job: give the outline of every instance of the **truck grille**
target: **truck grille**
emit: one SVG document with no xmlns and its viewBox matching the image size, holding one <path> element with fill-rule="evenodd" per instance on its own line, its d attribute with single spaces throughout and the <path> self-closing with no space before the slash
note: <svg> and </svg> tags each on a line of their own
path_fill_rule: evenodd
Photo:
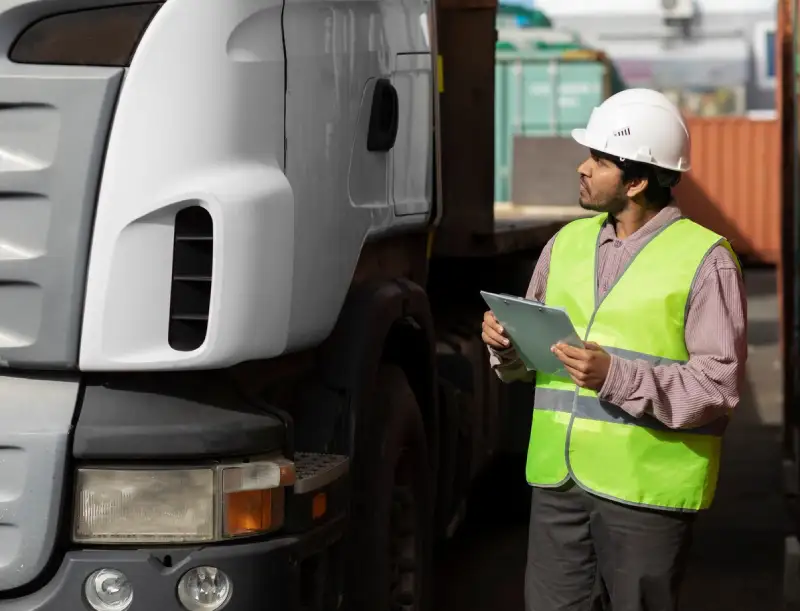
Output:
<svg viewBox="0 0 800 611">
<path fill-rule="evenodd" d="M 181 210 L 176 214 L 169 329 L 169 344 L 173 349 L 181 351 L 191 351 L 200 347 L 205 340 L 207 332 L 212 281 L 213 247 L 213 219 L 205 208 L 198 206 L 191 206 Z"/>
</svg>

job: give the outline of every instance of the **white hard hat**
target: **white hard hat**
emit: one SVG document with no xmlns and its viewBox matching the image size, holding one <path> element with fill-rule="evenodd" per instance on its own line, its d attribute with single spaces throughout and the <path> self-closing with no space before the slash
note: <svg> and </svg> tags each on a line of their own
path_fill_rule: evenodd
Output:
<svg viewBox="0 0 800 611">
<path fill-rule="evenodd" d="M 571 136 L 582 146 L 625 159 L 646 163 L 665 169 L 683 172 L 691 169 L 689 132 L 678 108 L 659 92 L 648 89 L 635 88 L 622 91 L 610 97 L 593 110 L 586 129 L 574 129 Z"/>
</svg>

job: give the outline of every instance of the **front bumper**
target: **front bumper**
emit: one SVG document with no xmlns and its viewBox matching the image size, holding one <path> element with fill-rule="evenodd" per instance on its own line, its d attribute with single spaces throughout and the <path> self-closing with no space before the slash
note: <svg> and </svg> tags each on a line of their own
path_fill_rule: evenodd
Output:
<svg viewBox="0 0 800 611">
<path fill-rule="evenodd" d="M 130 611 L 185 611 L 177 597 L 178 581 L 192 567 L 213 566 L 223 570 L 233 581 L 233 596 L 223 611 L 297 611 L 301 609 L 322 609 L 324 603 L 339 596 L 341 579 L 330 571 L 342 565 L 337 543 L 342 539 L 344 518 L 337 518 L 309 532 L 255 543 L 237 543 L 195 548 L 170 548 L 127 550 L 80 550 L 67 553 L 58 573 L 47 585 L 30 595 L 15 599 L 0 600 L 0 611 L 90 611 L 83 594 L 84 583 L 87 577 L 100 568 L 113 568 L 124 572 L 134 587 L 134 599 Z"/>
</svg>

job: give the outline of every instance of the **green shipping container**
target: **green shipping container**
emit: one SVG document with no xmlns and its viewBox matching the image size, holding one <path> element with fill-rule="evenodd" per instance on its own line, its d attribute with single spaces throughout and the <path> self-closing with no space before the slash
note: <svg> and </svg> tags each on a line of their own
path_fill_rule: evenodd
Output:
<svg viewBox="0 0 800 611">
<path fill-rule="evenodd" d="M 585 127 L 593 109 L 613 93 L 624 88 L 610 62 L 601 55 L 589 50 L 532 50 L 516 50 L 507 42 L 500 41 L 497 48 L 495 74 L 495 201 L 508 202 L 511 198 L 511 174 L 514 136 L 568 136 L 573 128 Z"/>
</svg>

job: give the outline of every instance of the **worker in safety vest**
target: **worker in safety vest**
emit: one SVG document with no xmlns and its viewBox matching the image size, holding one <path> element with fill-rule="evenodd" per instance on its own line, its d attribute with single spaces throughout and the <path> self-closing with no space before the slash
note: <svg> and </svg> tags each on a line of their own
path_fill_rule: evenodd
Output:
<svg viewBox="0 0 800 611">
<path fill-rule="evenodd" d="M 746 302 L 739 263 L 726 239 L 682 216 L 670 190 L 690 167 L 690 136 L 678 109 L 659 92 L 635 88 L 614 95 L 593 111 L 586 129 L 575 129 L 571 136 L 588 150 L 588 158 L 579 166 L 581 207 L 599 213 L 567 224 L 548 242 L 536 265 L 526 298 L 565 308 L 586 346 L 580 349 L 560 344 L 551 348 L 564 365 L 570 377 L 535 374 L 535 394 L 526 475 L 533 488 L 525 600 L 529 611 L 585 611 L 609 606 L 615 611 L 662 611 L 675 610 L 695 516 L 712 504 L 718 475 L 722 435 L 740 395 L 746 357 Z M 490 351 L 490 363 L 503 381 L 532 379 L 494 315 L 486 311 L 481 334 Z"/>
</svg>

